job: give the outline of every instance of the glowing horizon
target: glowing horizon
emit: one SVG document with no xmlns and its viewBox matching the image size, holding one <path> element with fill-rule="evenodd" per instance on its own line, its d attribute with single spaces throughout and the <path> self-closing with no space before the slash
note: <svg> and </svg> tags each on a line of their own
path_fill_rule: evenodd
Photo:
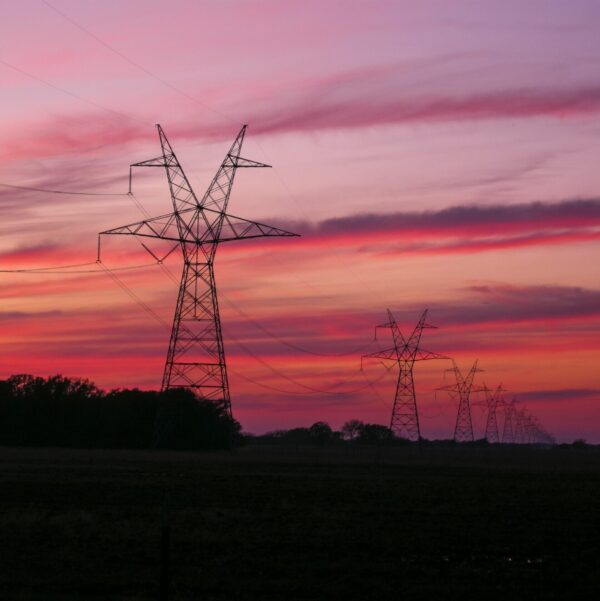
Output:
<svg viewBox="0 0 600 601">
<path fill-rule="evenodd" d="M 372 4 L 245 2 L 206 6 L 180 0 L 169 10 L 170 28 L 164 29 L 165 8 L 158 3 L 105 3 L 84 6 L 69 0 L 7 7 L 0 70 L 6 92 L 1 102 L 5 119 L 0 155 L 0 182 L 11 186 L 110 193 L 115 196 L 73 196 L 0 186 L 0 208 L 3 216 L 0 269 L 10 270 L 90 263 L 73 271 L 94 270 L 97 232 L 143 219 L 135 199 L 153 216 L 172 210 L 163 171 L 134 174 L 134 199 L 126 196 L 129 164 L 160 153 L 154 123 L 161 122 L 198 195 L 203 193 L 241 123 L 249 122 L 244 156 L 273 165 L 275 169 L 237 175 L 228 211 L 300 233 L 303 238 L 250 241 L 221 245 L 216 267 L 234 414 L 246 430 L 257 432 L 326 420 L 336 427 L 351 418 L 387 424 L 395 379 L 373 364 L 360 373 L 361 348 L 376 350 L 372 329 L 392 308 L 404 330 L 410 330 L 425 307 L 439 329 L 425 334 L 424 347 L 453 357 L 464 371 L 478 358 L 484 372 L 477 377 L 492 387 L 500 382 L 560 440 L 581 438 L 600 443 L 600 289 L 594 259 L 600 239 L 600 172 L 595 168 L 600 92 L 593 55 L 600 51 L 600 6 L 582 0 L 533 14 L 512 1 L 472 16 L 467 2 L 379 3 Z M 159 387 L 169 330 L 156 322 L 101 272 L 64 274 L 1 273 L 0 378 L 17 373 L 86 377 L 101 387 Z M 444 364 L 414 368 L 424 437 L 451 438 L 456 408 L 436 390 L 444 384 Z M 117 274 L 167 325 L 171 322 L 177 286 L 159 267 L 149 266 Z M 104 261 L 113 269 L 154 262 L 133 239 L 104 241 Z M 179 278 L 180 262 L 175 254 L 164 263 Z M 235 43 L 229 45 L 215 32 L 226 27 Z M 355 391 L 342 396 L 315 392 L 335 389 Z M 193 24 L 212 24 L 196 37 Z M 27 17 L 35 4 L 39 19 Z M 192 57 L 208 57 L 201 67 Z"/>
</svg>

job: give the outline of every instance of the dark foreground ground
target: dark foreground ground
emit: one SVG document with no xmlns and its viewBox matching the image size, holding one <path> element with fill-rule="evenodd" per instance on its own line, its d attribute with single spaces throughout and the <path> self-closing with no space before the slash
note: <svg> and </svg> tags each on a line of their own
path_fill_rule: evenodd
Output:
<svg viewBox="0 0 600 601">
<path fill-rule="evenodd" d="M 169 491 L 171 540 L 171 600 L 271 600 L 504 599 L 599 599 L 600 452 L 593 450 L 399 448 L 382 453 L 375 450 L 245 448 L 234 453 L 213 454 L 39 449 L 0 449 L 0 598 L 12 600 L 158 600 L 159 549 L 163 490 Z"/>
</svg>

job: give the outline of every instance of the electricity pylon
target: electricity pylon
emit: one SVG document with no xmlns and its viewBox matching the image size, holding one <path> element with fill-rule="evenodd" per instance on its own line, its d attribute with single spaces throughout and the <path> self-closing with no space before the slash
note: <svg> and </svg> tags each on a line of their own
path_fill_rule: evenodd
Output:
<svg viewBox="0 0 600 601">
<path fill-rule="evenodd" d="M 532 415 L 526 415 L 524 423 L 525 436 L 525 440 L 527 444 L 534 444 L 536 441 L 536 432 L 537 428 L 536 424 L 535 419 Z"/>
<path fill-rule="evenodd" d="M 409 338 L 405 340 L 390 310 L 387 309 L 389 322 L 375 327 L 391 329 L 394 344 L 393 348 L 365 355 L 361 359 L 370 358 L 398 363 L 399 372 L 389 428 L 398 436 L 413 441 L 418 441 L 421 437 L 414 382 L 413 371 L 414 363 L 418 361 L 449 358 L 439 354 L 419 349 L 423 329 L 433 329 L 437 327 L 426 323 L 427 309 L 422 315 Z"/>
<path fill-rule="evenodd" d="M 525 419 L 524 412 L 521 408 L 521 410 L 515 410 L 515 416 L 516 420 L 514 434 L 514 442 L 518 444 L 522 444 L 525 442 L 524 423 Z"/>
<path fill-rule="evenodd" d="M 513 426 L 513 418 L 516 412 L 515 405 L 516 400 L 513 396 L 512 402 L 505 401 L 503 405 L 504 418 L 504 422 L 502 436 L 502 443 L 505 444 L 514 443 L 515 441 Z"/>
<path fill-rule="evenodd" d="M 458 398 L 459 403 L 454 433 L 454 441 L 459 442 L 473 442 L 474 438 L 471 413 L 470 404 L 470 397 L 476 372 L 481 371 L 477 367 L 478 360 L 473 365 L 466 376 L 463 375 L 453 360 L 453 368 L 446 371 L 452 371 L 455 375 L 456 383 L 437 389 L 448 391 L 451 397 L 455 400 Z"/>
<path fill-rule="evenodd" d="M 497 421 L 497 416 L 496 412 L 497 408 L 502 402 L 502 391 L 503 393 L 502 385 L 499 385 L 493 393 L 488 387 L 484 387 L 488 411 L 485 434 L 485 439 L 490 443 L 499 443 L 499 435 Z"/>
<path fill-rule="evenodd" d="M 243 158 L 240 154 L 247 126 L 242 127 L 203 197 L 198 199 L 161 126 L 157 125 L 162 152 L 161 156 L 133 164 L 132 167 L 157 167 L 165 169 L 173 205 L 173 212 L 102 232 L 107 235 L 131 235 L 143 238 L 154 238 L 174 242 L 180 247 L 183 257 L 183 269 L 163 376 L 161 389 L 184 388 L 193 390 L 197 396 L 223 405 L 231 416 L 231 404 L 217 296 L 214 268 L 215 255 L 218 245 L 224 242 L 252 238 L 297 235 L 287 231 L 232 215 L 226 212 L 236 172 L 238 168 L 262 168 L 270 166 Z"/>
</svg>

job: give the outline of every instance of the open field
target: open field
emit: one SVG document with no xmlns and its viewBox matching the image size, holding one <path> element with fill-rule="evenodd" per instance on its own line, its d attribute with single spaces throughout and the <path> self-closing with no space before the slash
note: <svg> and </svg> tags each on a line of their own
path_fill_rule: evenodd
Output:
<svg viewBox="0 0 600 601">
<path fill-rule="evenodd" d="M 0 499 L 0 598 L 14 600 L 158 600 L 159 549 L 163 492 L 168 491 L 170 503 L 172 600 L 242 600 L 517 599 L 597 599 L 599 585 L 600 495 L 600 452 L 593 449 L 410 448 L 354 449 L 247 447 L 233 453 L 208 454 L 54 449 L 0 449 L 1 476 Z"/>
</svg>

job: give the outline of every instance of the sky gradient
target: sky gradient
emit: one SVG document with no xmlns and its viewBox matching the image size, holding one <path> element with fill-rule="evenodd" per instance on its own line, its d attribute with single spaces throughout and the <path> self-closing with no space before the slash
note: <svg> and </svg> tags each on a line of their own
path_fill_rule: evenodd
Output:
<svg viewBox="0 0 600 601">
<path fill-rule="evenodd" d="M 87 377 L 102 387 L 159 387 L 182 264 L 175 254 L 160 269 L 134 238 L 104 240 L 102 257 L 109 267 L 146 266 L 117 273 L 155 315 L 145 311 L 103 272 L 95 273 L 96 232 L 143 219 L 138 203 L 126 195 L 129 164 L 159 154 L 155 123 L 162 125 L 198 194 L 202 194 L 243 122 L 249 124 L 243 156 L 274 165 L 273 169 L 238 173 L 229 208 L 231 213 L 298 232 L 302 237 L 231 243 L 219 248 L 216 267 L 234 414 L 247 431 L 258 432 L 327 420 L 336 428 L 349 418 L 387 424 L 397 374 L 371 362 L 360 372 L 360 355 L 390 345 L 383 331 L 374 342 L 373 331 L 389 307 L 407 333 L 425 308 L 439 329 L 425 331 L 423 347 L 455 358 L 463 371 L 479 358 L 478 382 L 493 387 L 500 383 L 560 440 L 600 441 L 600 286 L 597 263 L 600 246 L 600 171 L 597 167 L 600 129 L 600 6 L 596 1 L 318 2 L 201 2 L 26 0 L 2 8 L 0 55 L 1 106 L 0 182 L 14 186 L 109 193 L 115 196 L 79 196 L 0 187 L 0 270 L 92 263 L 67 273 L 0 273 L 0 378 L 19 372 Z M 450 362 L 431 361 L 414 368 L 424 437 L 452 437 L 456 406 L 438 387 L 448 384 Z M 132 181 L 135 197 L 152 216 L 171 210 L 164 172 L 139 170 Z M 483 436 L 483 409 L 474 397 L 475 436 Z"/>
</svg>

